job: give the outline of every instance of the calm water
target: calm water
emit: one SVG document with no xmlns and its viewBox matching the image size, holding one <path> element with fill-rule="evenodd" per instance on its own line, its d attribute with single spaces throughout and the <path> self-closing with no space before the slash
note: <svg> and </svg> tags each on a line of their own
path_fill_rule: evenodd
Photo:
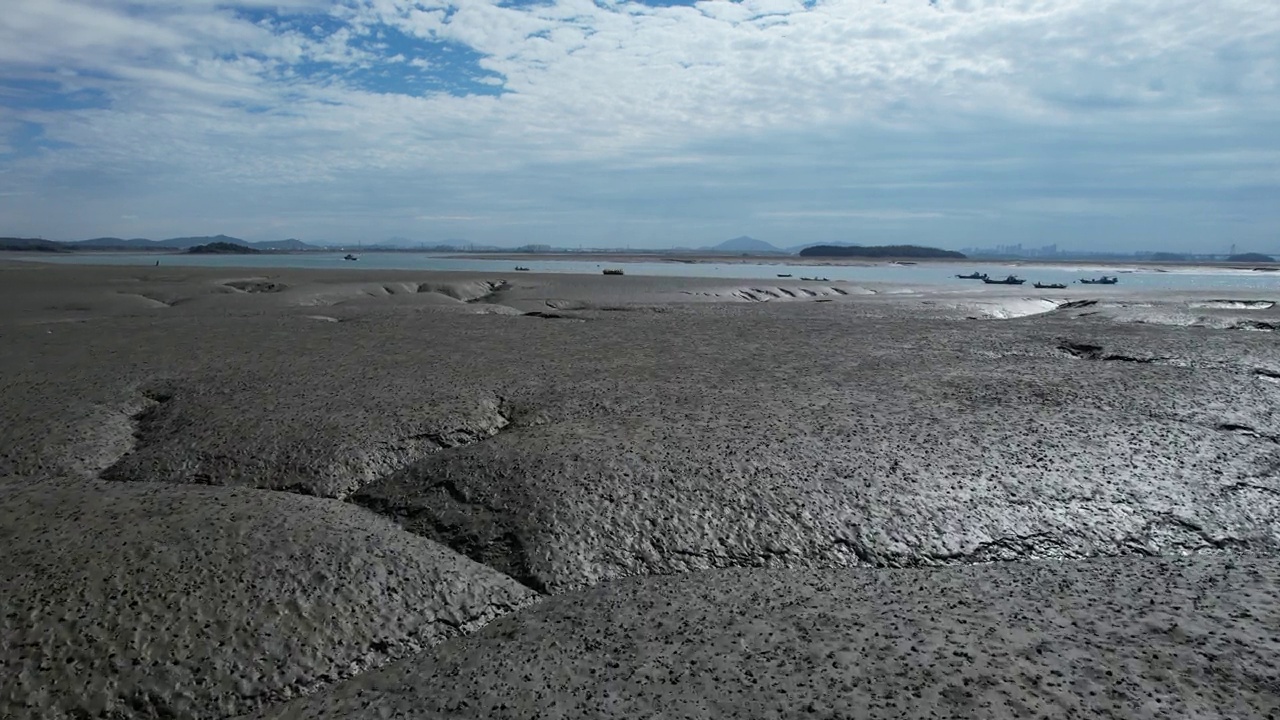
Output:
<svg viewBox="0 0 1280 720">
<path fill-rule="evenodd" d="M 822 266 L 740 263 L 643 262 L 469 259 L 430 253 L 364 253 L 357 262 L 343 261 L 343 253 L 317 253 L 246 255 L 199 255 L 132 253 L 80 253 L 72 255 L 15 255 L 15 259 L 57 263 L 149 266 L 159 260 L 162 266 L 363 270 L 373 269 L 492 272 L 510 273 L 518 263 L 534 272 L 570 274 L 598 274 L 606 267 L 622 267 L 627 275 L 772 279 L 780 273 L 789 273 L 796 279 L 803 276 L 862 282 L 984 286 L 979 282 L 956 279 L 955 274 L 979 271 L 1000 279 L 1011 273 L 1027 280 L 1026 290 L 1035 282 L 1072 284 L 1079 279 L 1106 274 L 1120 277 L 1120 287 L 1151 289 L 1246 289 L 1280 292 L 1280 272 L 1203 268 L 1175 268 L 1166 272 L 1099 265 L 1059 266 L 1016 265 L 1003 263 L 837 266 Z"/>
</svg>

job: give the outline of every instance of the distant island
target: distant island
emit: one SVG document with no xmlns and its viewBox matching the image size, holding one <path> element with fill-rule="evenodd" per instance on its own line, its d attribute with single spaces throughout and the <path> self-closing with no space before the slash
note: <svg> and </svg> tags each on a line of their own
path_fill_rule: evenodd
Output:
<svg viewBox="0 0 1280 720">
<path fill-rule="evenodd" d="M 1274 257 L 1260 253 L 1245 253 L 1227 256 L 1226 262 L 1247 263 L 1272 263 L 1276 262 Z"/>
<path fill-rule="evenodd" d="M 966 255 L 959 252 L 921 246 L 907 245 L 877 246 L 845 246 L 819 245 L 802 249 L 798 254 L 803 257 L 853 257 L 878 258 L 960 259 L 966 259 Z"/>
<path fill-rule="evenodd" d="M 200 245 L 194 246 L 186 250 L 184 254 L 260 254 L 262 251 L 258 249 L 230 242 L 219 242 L 221 241 Z"/>
</svg>

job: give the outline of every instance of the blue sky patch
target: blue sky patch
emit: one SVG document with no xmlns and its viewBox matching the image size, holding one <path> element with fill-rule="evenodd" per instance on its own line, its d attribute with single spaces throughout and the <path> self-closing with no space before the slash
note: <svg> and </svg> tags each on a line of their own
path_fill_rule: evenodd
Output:
<svg viewBox="0 0 1280 720">
<path fill-rule="evenodd" d="M 59 111 L 109 107 L 109 99 L 106 93 L 94 88 L 68 88 L 66 83 L 54 80 L 34 79 L 8 79 L 0 78 L 0 106 L 15 110 L 28 110 Z"/>
</svg>

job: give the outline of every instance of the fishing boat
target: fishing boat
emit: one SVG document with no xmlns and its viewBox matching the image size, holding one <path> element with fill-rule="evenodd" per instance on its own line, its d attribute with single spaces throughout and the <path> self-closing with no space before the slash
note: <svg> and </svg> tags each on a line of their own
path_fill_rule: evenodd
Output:
<svg viewBox="0 0 1280 720">
<path fill-rule="evenodd" d="M 530 270 L 530 268 L 522 266 L 517 266 L 514 268 L 516 272 L 517 271 L 526 272 Z"/>
<path fill-rule="evenodd" d="M 790 274 L 777 274 L 778 279 L 779 278 L 790 278 L 793 276 Z"/>
<path fill-rule="evenodd" d="M 620 276 L 625 274 L 622 268 L 608 268 L 603 270 L 603 275 L 616 275 Z"/>
<path fill-rule="evenodd" d="M 1114 277 L 1109 277 L 1104 275 L 1096 279 L 1082 279 L 1078 281 L 1082 284 L 1090 284 L 1113 285 L 1118 283 L 1118 278 Z"/>
<path fill-rule="evenodd" d="M 1025 283 L 1025 279 L 1020 279 L 1013 275 L 1009 275 L 1004 280 L 994 280 L 987 277 L 982 278 L 985 284 L 1014 285 L 1021 285 Z"/>
<path fill-rule="evenodd" d="M 819 277 L 802 277 L 799 279 L 803 281 L 822 282 L 829 282 L 829 278 Z"/>
<path fill-rule="evenodd" d="M 346 254 L 343 258 L 343 260 L 348 261 L 357 261 L 358 257 L 354 255 L 350 254 Z"/>
<path fill-rule="evenodd" d="M 956 275 L 956 278 L 960 279 L 973 280 L 986 280 L 988 277 L 988 275 L 984 273 L 980 273 L 976 272 L 966 275 Z"/>
<path fill-rule="evenodd" d="M 1040 289 L 1065 289 L 1067 286 L 1061 283 L 1054 283 L 1044 284 L 1037 282 L 1034 285 L 1035 288 Z"/>
</svg>

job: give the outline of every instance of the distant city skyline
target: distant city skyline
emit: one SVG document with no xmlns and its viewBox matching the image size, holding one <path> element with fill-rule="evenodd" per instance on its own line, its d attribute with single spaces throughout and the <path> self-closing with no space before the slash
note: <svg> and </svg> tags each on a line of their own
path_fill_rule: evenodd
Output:
<svg viewBox="0 0 1280 720">
<path fill-rule="evenodd" d="M 40 0 L 13 4 L 0 15 L 0 234 L 67 240 L 103 235 L 158 238 L 220 232 L 254 241 L 379 242 L 397 235 L 432 245 L 461 238 L 478 244 L 634 247 L 706 246 L 744 234 L 785 247 L 809 243 L 918 244 L 947 248 L 1056 245 L 1072 251 L 1267 252 L 1280 252 L 1280 3 L 1264 0 L 1134 2 L 1130 0 L 883 0 L 618 1 L 214 0 Z"/>
</svg>

